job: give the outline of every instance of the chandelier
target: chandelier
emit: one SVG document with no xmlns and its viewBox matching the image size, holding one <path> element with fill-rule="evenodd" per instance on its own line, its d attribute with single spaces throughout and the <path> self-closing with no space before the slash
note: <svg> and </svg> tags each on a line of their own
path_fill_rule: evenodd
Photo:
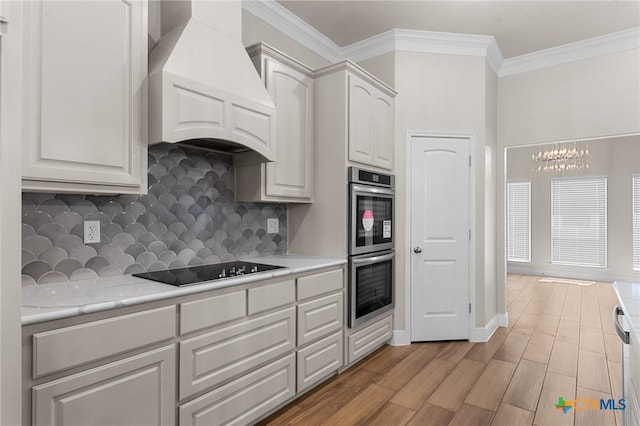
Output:
<svg viewBox="0 0 640 426">
<path fill-rule="evenodd" d="M 575 171 L 589 168 L 589 149 L 581 142 L 572 142 L 568 143 L 560 143 L 550 146 L 546 144 L 544 149 L 540 149 L 531 156 L 532 161 L 534 162 L 533 171 L 540 172 L 560 172 Z"/>
</svg>

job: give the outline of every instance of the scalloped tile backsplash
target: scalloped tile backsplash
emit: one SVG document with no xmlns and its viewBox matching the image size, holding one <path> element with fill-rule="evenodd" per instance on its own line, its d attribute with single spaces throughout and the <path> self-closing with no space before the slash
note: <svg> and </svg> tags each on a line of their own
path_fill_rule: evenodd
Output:
<svg viewBox="0 0 640 426">
<path fill-rule="evenodd" d="M 69 281 L 234 260 L 265 255 L 287 253 L 287 204 L 235 202 L 235 179 L 231 156 L 223 153 L 213 153 L 166 144 L 160 144 L 149 147 L 149 194 L 108 196 L 64 194 L 22 193 L 22 285 L 40 284 Z M 101 243 L 83 244 L 83 224 L 84 220 L 98 220 L 101 224 Z M 279 234 L 267 234 L 267 218 L 277 218 L 279 222 Z"/>
</svg>

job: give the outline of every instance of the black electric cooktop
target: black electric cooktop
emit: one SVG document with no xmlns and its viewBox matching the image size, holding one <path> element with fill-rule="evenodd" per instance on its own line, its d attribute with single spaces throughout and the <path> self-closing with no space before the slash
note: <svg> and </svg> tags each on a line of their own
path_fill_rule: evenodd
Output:
<svg viewBox="0 0 640 426">
<path fill-rule="evenodd" d="M 280 266 L 267 265 L 258 263 L 239 261 L 235 261 L 217 264 L 204 265 L 164 270 L 131 274 L 134 276 L 176 286 L 185 286 L 204 282 L 234 277 L 284 268 Z"/>
</svg>

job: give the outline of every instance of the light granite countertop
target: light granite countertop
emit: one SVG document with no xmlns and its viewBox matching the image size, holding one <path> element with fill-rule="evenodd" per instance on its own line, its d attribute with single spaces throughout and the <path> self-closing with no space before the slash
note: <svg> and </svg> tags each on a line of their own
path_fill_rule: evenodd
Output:
<svg viewBox="0 0 640 426">
<path fill-rule="evenodd" d="M 247 259 L 248 261 L 286 267 L 281 269 L 202 283 L 183 287 L 178 287 L 127 275 L 88 280 L 26 286 L 22 288 L 22 324 L 26 325 L 58 319 L 172 298 L 264 280 L 312 271 L 324 268 L 346 264 L 347 260 L 295 255 L 281 255 Z"/>
<path fill-rule="evenodd" d="M 618 303 L 624 312 L 626 318 L 630 327 L 630 336 L 633 341 L 640 343 L 640 283 L 618 282 L 614 282 L 614 288 L 618 298 Z"/>
</svg>

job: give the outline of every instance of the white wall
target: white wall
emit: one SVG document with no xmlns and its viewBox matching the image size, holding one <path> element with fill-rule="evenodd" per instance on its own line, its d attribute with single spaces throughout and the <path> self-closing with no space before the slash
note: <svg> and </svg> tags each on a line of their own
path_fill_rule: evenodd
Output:
<svg viewBox="0 0 640 426">
<path fill-rule="evenodd" d="M 499 82 L 499 140 L 502 146 L 509 146 L 584 138 L 617 135 L 637 132 L 640 127 L 640 50 L 636 49 L 618 53 L 514 75 L 501 78 Z"/>
<path fill-rule="evenodd" d="M 406 308 L 404 301 L 405 293 L 409 291 L 409 283 L 404 268 L 410 248 L 405 236 L 407 225 L 403 207 L 407 206 L 406 181 L 406 144 L 407 130 L 473 135 L 475 144 L 475 214 L 471 217 L 475 224 L 475 269 L 472 273 L 476 286 L 476 326 L 483 327 L 495 316 L 495 284 L 492 278 L 495 268 L 493 250 L 485 251 L 486 246 L 492 247 L 494 219 L 493 168 L 495 145 L 495 113 L 486 113 L 487 106 L 495 105 L 495 95 L 487 95 L 487 90 L 494 90 L 496 86 L 495 77 L 485 74 L 492 71 L 485 65 L 485 59 L 480 57 L 403 52 L 395 52 L 395 76 L 393 85 L 398 92 L 396 103 L 395 169 L 397 178 L 396 203 L 399 207 L 396 222 L 396 245 L 398 249 L 396 283 L 397 301 L 394 326 L 396 330 L 406 328 L 405 318 Z"/>
<path fill-rule="evenodd" d="M 640 173 L 640 135 L 619 138 L 595 140 L 586 143 L 590 151 L 589 168 L 563 174 L 567 177 L 607 177 L 607 211 L 608 259 L 606 268 L 583 268 L 551 264 L 551 178 L 558 176 L 550 172 L 533 172 L 531 155 L 542 146 L 509 148 L 507 152 L 507 181 L 518 180 L 526 180 L 531 182 L 531 263 L 508 262 L 508 272 L 522 273 L 534 275 L 543 274 L 553 276 L 611 281 L 618 279 L 637 279 L 638 273 L 632 270 L 632 175 Z"/>
<path fill-rule="evenodd" d="M 509 146 L 519 146 L 536 143 L 623 135 L 640 133 L 640 49 L 627 51 L 501 78 L 498 82 L 498 108 L 497 205 L 496 251 L 498 294 L 498 312 L 506 312 L 505 202 L 505 148 Z"/>
</svg>

